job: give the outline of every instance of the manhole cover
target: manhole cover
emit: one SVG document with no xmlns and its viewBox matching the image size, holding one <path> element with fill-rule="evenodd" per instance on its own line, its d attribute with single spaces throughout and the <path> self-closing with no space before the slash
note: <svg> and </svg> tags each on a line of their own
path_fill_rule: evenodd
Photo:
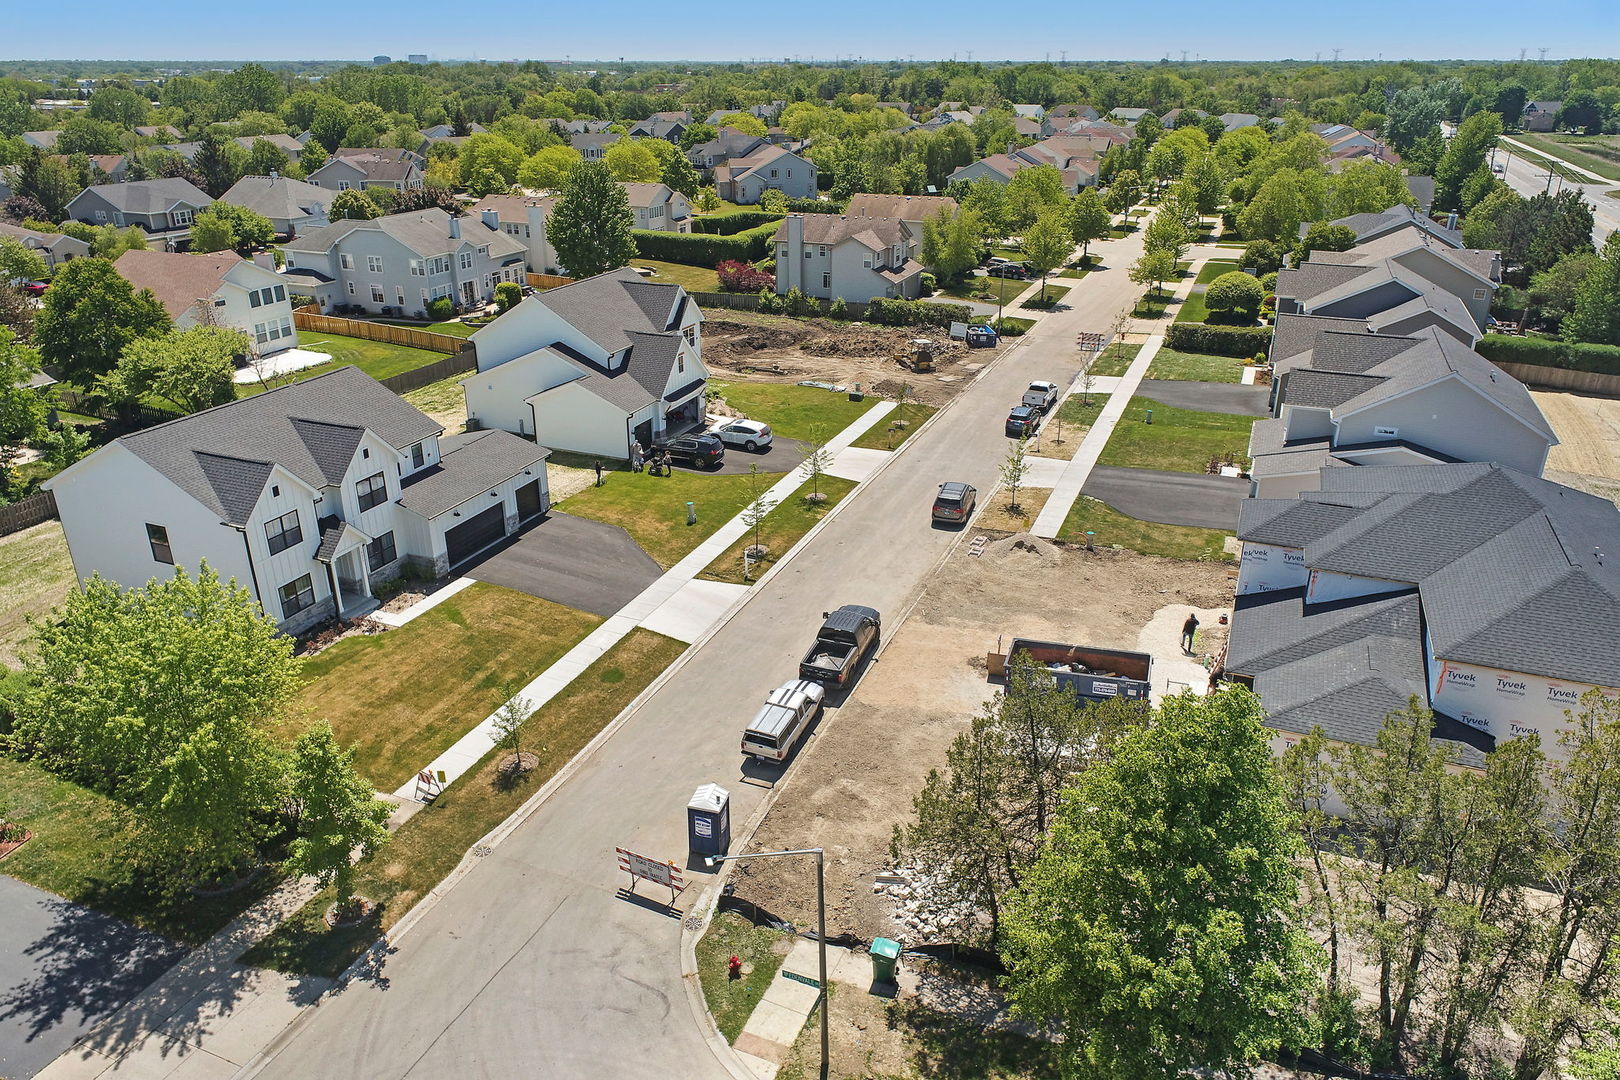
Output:
<svg viewBox="0 0 1620 1080">
<path fill-rule="evenodd" d="M 489 845 L 481 845 L 473 848 L 470 852 L 476 857 L 485 857 L 491 854 L 493 850 Z"/>
</svg>

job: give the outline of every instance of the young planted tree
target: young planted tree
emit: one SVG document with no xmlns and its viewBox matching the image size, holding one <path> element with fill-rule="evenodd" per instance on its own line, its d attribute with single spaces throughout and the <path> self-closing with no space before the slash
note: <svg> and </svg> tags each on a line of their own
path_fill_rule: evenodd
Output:
<svg viewBox="0 0 1620 1080">
<path fill-rule="evenodd" d="M 625 190 L 601 162 L 584 162 L 570 172 L 548 223 L 548 236 L 563 267 L 573 277 L 589 277 L 624 266 L 636 257 L 636 247 L 631 228 L 633 219 Z"/>
<path fill-rule="evenodd" d="M 526 772 L 538 765 L 538 757 L 532 753 L 527 755 L 523 752 L 521 729 L 534 712 L 533 704 L 520 694 L 515 686 L 503 686 L 502 691 L 504 702 L 492 717 L 491 737 L 496 746 L 508 749 L 513 756 L 502 762 L 501 769 L 502 774 L 514 774 Z M 526 758 L 535 758 L 532 763 Z"/>
<path fill-rule="evenodd" d="M 292 805 L 296 807 L 297 833 L 289 848 L 286 868 L 293 873 L 314 876 L 322 886 L 330 885 L 336 893 L 336 913 L 341 919 L 354 909 L 354 862 L 373 853 L 390 839 L 385 825 L 392 807 L 375 797 L 373 788 L 354 766 L 354 750 L 340 746 L 329 724 L 323 721 L 313 726 L 298 739 L 291 752 L 289 783 Z"/>
<path fill-rule="evenodd" d="M 812 493 L 805 498 L 812 503 L 818 503 L 825 500 L 826 496 L 819 492 L 819 482 L 833 463 L 833 455 L 828 451 L 826 441 L 820 427 L 813 427 L 804 447 L 803 458 L 800 469 L 812 486 Z"/>
<path fill-rule="evenodd" d="M 1186 693 L 1165 700 L 1150 723 L 1125 733 L 1106 759 L 1080 772 L 1062 797 L 1048 841 L 1006 906 L 1002 954 L 1009 967 L 1010 996 L 1016 1013 L 1037 1023 L 1061 1025 L 1067 1038 L 1054 1048 L 1069 1076 L 1169 1080 L 1201 1071 L 1244 1067 L 1307 1034 L 1299 1003 L 1311 986 L 1317 950 L 1298 922 L 1300 844 L 1271 755 L 1257 697 L 1232 686 L 1203 699 Z"/>
<path fill-rule="evenodd" d="M 1050 211 L 1042 214 L 1025 232 L 1023 239 L 1023 251 L 1026 263 L 1032 270 L 1040 275 L 1041 283 L 1040 302 L 1045 304 L 1047 276 L 1053 269 L 1064 264 L 1072 253 L 1073 245 L 1072 231 L 1059 212 Z"/>
<path fill-rule="evenodd" d="M 1132 282 L 1141 285 L 1150 285 L 1152 289 L 1152 297 L 1157 298 L 1163 283 L 1175 274 L 1176 262 L 1172 252 L 1162 250 L 1148 250 L 1132 265 L 1128 273 Z"/>
<path fill-rule="evenodd" d="M 741 515 L 742 521 L 752 534 L 753 543 L 744 551 L 745 577 L 749 576 L 748 572 L 754 564 L 764 559 L 768 553 L 763 541 L 763 525 L 777 502 L 767 497 L 767 489 L 756 465 L 750 465 L 748 488 L 751 498 Z"/>
<path fill-rule="evenodd" d="M 1020 438 L 1013 443 L 1005 460 L 1000 467 L 1000 479 L 1009 491 L 1009 512 L 1018 513 L 1020 508 L 1018 501 L 1019 493 L 1022 488 L 1030 467 L 1026 456 L 1027 438 Z"/>
</svg>

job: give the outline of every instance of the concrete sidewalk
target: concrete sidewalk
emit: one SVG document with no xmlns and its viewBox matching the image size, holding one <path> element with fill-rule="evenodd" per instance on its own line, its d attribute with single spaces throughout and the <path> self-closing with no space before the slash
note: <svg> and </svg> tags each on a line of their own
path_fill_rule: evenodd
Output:
<svg viewBox="0 0 1620 1080">
<path fill-rule="evenodd" d="M 745 587 L 696 580 L 698 574 L 748 532 L 741 513 L 726 523 L 516 694 L 537 711 L 638 625 L 689 643 L 698 639 L 749 591 Z M 423 768 L 447 785 L 464 774 L 494 747 L 497 710 Z M 849 445 L 895 408 L 894 402 L 881 401 L 827 443 L 827 450 L 833 457 L 835 476 L 840 457 L 889 452 L 853 450 Z M 766 491 L 764 498 L 780 504 L 805 482 L 800 470 L 793 470 Z M 415 799 L 418 781 L 413 777 L 392 794 L 402 799 Z M 872 471 L 867 467 L 860 479 Z"/>
</svg>

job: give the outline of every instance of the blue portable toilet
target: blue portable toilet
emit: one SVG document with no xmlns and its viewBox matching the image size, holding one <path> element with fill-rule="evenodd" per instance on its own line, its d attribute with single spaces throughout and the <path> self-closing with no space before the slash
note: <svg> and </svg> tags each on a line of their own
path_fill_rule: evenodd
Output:
<svg viewBox="0 0 1620 1080">
<path fill-rule="evenodd" d="M 717 784 L 709 783 L 697 788 L 687 807 L 689 846 L 691 852 L 703 856 L 723 855 L 728 853 L 730 837 L 729 793 Z"/>
</svg>

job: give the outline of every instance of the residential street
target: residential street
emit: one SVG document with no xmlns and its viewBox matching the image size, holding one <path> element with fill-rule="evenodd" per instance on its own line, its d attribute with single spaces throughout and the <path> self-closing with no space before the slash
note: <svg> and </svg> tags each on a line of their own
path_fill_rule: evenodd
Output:
<svg viewBox="0 0 1620 1080">
<path fill-rule="evenodd" d="M 1610 233 L 1620 228 L 1620 199 L 1611 198 L 1605 193 L 1615 189 L 1615 185 L 1610 182 L 1575 184 L 1554 175 L 1549 186 L 1547 171 L 1516 153 L 1510 158 L 1500 150 L 1495 154 L 1495 161 L 1506 166 L 1504 178 L 1508 184 L 1522 195 L 1530 196 L 1550 190 L 1554 192 L 1569 188 L 1579 188 L 1594 209 L 1594 244 L 1600 249 Z M 1531 148 L 1535 153 L 1547 156 L 1540 151 Z"/>
<path fill-rule="evenodd" d="M 408 933 L 371 979 L 357 982 L 305 1014 L 257 1073 L 265 1077 L 351 1076 L 372 1078 L 618 1075 L 657 1078 L 725 1075 L 691 1014 L 681 973 L 679 916 L 662 909 L 663 891 L 643 884 L 644 901 L 620 895 L 627 882 L 615 865 L 614 846 L 681 863 L 686 859 L 684 806 L 696 786 L 713 780 L 732 791 L 734 829 L 740 829 L 767 796 L 769 774 L 744 768 L 737 748 L 740 729 L 767 691 L 792 675 L 825 610 L 847 602 L 877 607 L 892 633 L 958 531 L 933 528 L 927 510 L 938 482 L 958 479 L 989 491 L 1008 449 L 1001 422 L 1031 378 L 1068 383 L 1078 368 L 1074 334 L 1101 330 L 1140 293 L 1124 270 L 1141 252 L 1141 234 L 1096 246 L 1111 269 L 1091 275 L 1069 294 L 1072 309 L 1051 314 L 844 507 L 821 533 L 628 720 L 538 812 L 486 857 Z M 690 910 L 709 880 L 699 865 L 680 907 Z M 805 886 L 813 889 L 813 872 L 805 862 Z M 835 709 L 822 724 L 841 722 Z"/>
</svg>

